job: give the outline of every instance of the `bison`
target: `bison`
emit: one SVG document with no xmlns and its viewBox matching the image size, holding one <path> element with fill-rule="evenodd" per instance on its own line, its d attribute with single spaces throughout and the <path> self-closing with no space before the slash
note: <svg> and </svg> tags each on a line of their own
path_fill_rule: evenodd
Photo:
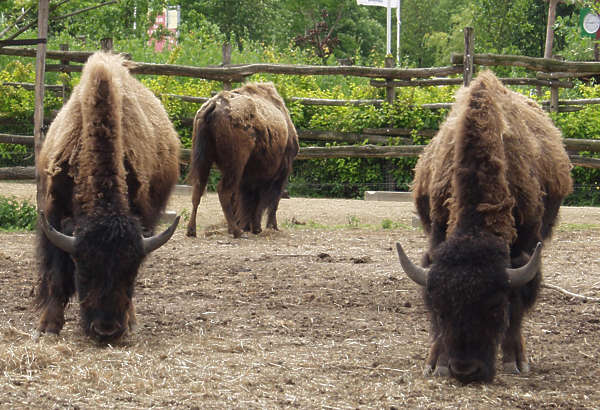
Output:
<svg viewBox="0 0 600 410">
<path fill-rule="evenodd" d="M 168 241 L 177 226 L 179 218 L 165 231 L 155 236 L 153 232 L 179 174 L 179 139 L 160 101 L 146 88 L 131 76 L 122 57 L 106 53 L 96 53 L 89 58 L 83 69 L 80 82 L 49 128 L 36 165 L 39 178 L 38 206 L 40 210 L 38 236 L 39 276 L 35 302 L 41 314 L 37 331 L 59 334 L 64 324 L 64 309 L 76 291 L 80 304 L 81 324 L 86 334 L 97 340 L 107 342 L 116 340 L 134 328 L 136 322 L 133 302 L 134 284 L 139 267 L 145 256 Z"/>
<path fill-rule="evenodd" d="M 541 282 L 541 242 L 550 238 L 560 205 L 572 189 L 569 159 L 563 147 L 560 132 L 541 108 L 533 101 L 504 87 L 490 71 L 484 71 L 469 86 L 460 90 L 449 116 L 416 164 L 413 188 L 415 206 L 429 240 L 429 249 L 424 255 L 421 267 L 411 263 L 398 243 L 397 249 L 402 267 L 409 277 L 424 288 L 424 300 L 431 317 L 432 343 L 424 372 L 452 376 L 464 383 L 475 381 L 491 382 L 494 378 L 497 347 L 501 343 L 504 370 L 513 373 L 527 373 L 529 368 L 521 327 L 524 314 L 535 302 Z"/>
<path fill-rule="evenodd" d="M 217 189 L 220 202 L 231 234 L 238 239 L 244 230 L 257 234 L 261 232 L 261 221 L 264 211 L 268 208 L 267 227 L 277 229 L 276 213 L 281 196 L 292 168 L 292 163 L 299 150 L 298 137 L 284 102 L 272 83 L 252 83 L 231 91 L 222 91 L 204 104 L 197 112 L 194 120 L 191 168 L 189 178 L 193 186 L 192 211 L 187 230 L 187 236 L 196 236 L 196 215 L 201 196 L 204 192 L 213 162 L 222 173 Z"/>
</svg>

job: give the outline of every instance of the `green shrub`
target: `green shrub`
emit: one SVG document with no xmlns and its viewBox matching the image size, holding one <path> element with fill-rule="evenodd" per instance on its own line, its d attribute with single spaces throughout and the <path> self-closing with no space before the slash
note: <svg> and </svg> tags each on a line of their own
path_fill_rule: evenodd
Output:
<svg viewBox="0 0 600 410">
<path fill-rule="evenodd" d="M 418 108 L 425 103 L 453 102 L 456 87 L 397 87 L 397 98 L 394 104 L 335 107 L 302 105 L 290 97 L 302 97 L 338 99 L 385 99 L 385 89 L 372 87 L 369 79 L 349 76 L 303 76 L 258 74 L 249 77 L 247 81 L 273 81 L 286 103 L 296 128 L 360 133 L 366 128 L 383 128 L 438 129 L 447 114 L 447 110 L 431 110 Z M 296 161 L 290 178 L 289 191 L 291 195 L 333 197 L 361 198 L 366 190 L 407 190 L 412 180 L 416 157 L 390 159 L 374 158 L 344 158 Z M 134 61 L 199 66 L 214 66 L 221 63 L 221 52 L 224 36 L 215 25 L 199 18 L 198 24 L 185 26 L 177 48 L 157 53 L 147 46 L 147 37 L 115 39 L 114 50 L 128 52 Z M 184 147 L 189 148 L 191 144 L 191 127 L 183 121 L 194 116 L 200 105 L 164 95 L 169 94 L 208 97 L 222 89 L 222 82 L 180 77 L 154 76 L 143 75 L 137 77 L 161 99 L 181 138 Z M 0 85 L 0 119 L 8 119 L 0 132 L 33 135 L 33 111 L 34 93 L 23 89 Z M 232 64 L 255 63 L 320 64 L 314 57 L 291 45 L 286 49 L 278 49 L 272 45 L 243 40 L 243 48 L 233 48 Z M 576 112 L 550 114 L 566 138 L 600 139 L 600 105 L 593 105 Z M 600 173 L 598 169 L 575 167 L 572 173 L 577 189 L 567 200 L 567 204 L 600 204 L 600 192 L 597 188 Z M 35 77 L 33 60 L 26 60 L 0 55 L 0 82 L 33 82 Z M 32 147 L 0 144 L 0 166 L 33 165 Z M 100 44 L 70 36 L 66 31 L 50 40 L 49 49 L 58 49 L 58 44 L 68 42 L 71 50 L 97 50 Z M 561 98 L 600 98 L 600 86 L 579 84 L 575 88 L 561 91 Z M 46 93 L 45 106 L 47 117 L 62 104 L 61 99 L 52 93 Z M 357 61 L 360 65 L 381 67 L 383 56 L 374 55 Z M 69 77 L 64 74 L 46 73 L 47 84 L 58 84 Z M 523 68 L 497 68 L 506 76 L 524 75 Z M 429 139 L 415 134 L 411 135 L 413 144 L 427 144 Z M 301 146 L 323 146 L 327 143 L 302 141 Z M 214 189 L 219 174 L 212 173 L 209 189 Z M 78 82 L 79 74 L 73 73 L 70 81 L 74 84 Z M 388 144 L 399 144 L 398 139 L 390 138 Z M 548 92 L 539 99 L 549 100 Z M 530 89 L 523 87 L 521 92 L 528 94 Z"/>
<path fill-rule="evenodd" d="M 26 200 L 20 201 L 15 198 L 4 197 L 0 195 L 0 230 L 8 230 L 12 231 L 17 230 L 35 230 L 37 218 L 37 211 L 35 205 Z"/>
</svg>

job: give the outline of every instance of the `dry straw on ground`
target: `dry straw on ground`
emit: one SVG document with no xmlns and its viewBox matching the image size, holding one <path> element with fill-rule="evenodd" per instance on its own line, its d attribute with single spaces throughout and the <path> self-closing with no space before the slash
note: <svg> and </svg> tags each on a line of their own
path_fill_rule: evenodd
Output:
<svg viewBox="0 0 600 410">
<path fill-rule="evenodd" d="M 149 257 L 141 270 L 136 289 L 139 330 L 117 346 L 99 346 L 84 337 L 78 327 L 77 302 L 67 309 L 67 324 L 59 337 L 43 336 L 36 342 L 31 337 L 37 316 L 30 307 L 35 276 L 34 233 L 0 233 L 0 297 L 4 319 L 0 325 L 0 408 L 98 408 L 282 408 L 490 408 L 597 408 L 600 401 L 600 304 L 572 298 L 550 289 L 542 289 L 540 300 L 524 325 L 533 372 L 526 376 L 499 374 L 492 385 L 461 385 L 453 380 L 423 377 L 421 371 L 428 348 L 428 321 L 418 287 L 402 274 L 393 249 L 394 241 L 402 241 L 411 257 L 417 258 L 427 242 L 421 230 L 412 227 L 412 205 L 403 203 L 291 198 L 281 202 L 279 219 L 282 230 L 235 240 L 227 234 L 216 195 L 210 195 L 200 204 L 198 239 L 185 238 L 183 225 L 169 243 Z M 545 247 L 543 257 L 545 281 L 588 297 L 600 297 L 600 208 L 563 208 L 554 241 Z M 0 194 L 34 199 L 32 184 L 1 183 Z M 168 208 L 182 212 L 189 208 L 190 197 L 177 194 Z M 206 236 L 201 235 L 212 224 Z"/>
</svg>

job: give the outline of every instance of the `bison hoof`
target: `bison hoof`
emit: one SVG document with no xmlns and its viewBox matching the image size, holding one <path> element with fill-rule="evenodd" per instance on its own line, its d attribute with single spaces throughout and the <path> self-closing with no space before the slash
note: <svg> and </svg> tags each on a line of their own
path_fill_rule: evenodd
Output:
<svg viewBox="0 0 600 410">
<path fill-rule="evenodd" d="M 438 366 L 434 368 L 430 365 L 426 365 L 423 371 L 423 375 L 427 377 L 429 376 L 444 377 L 448 377 L 450 374 L 448 366 Z"/>
<path fill-rule="evenodd" d="M 188 228 L 186 234 L 186 236 L 191 237 L 196 237 L 196 229 L 194 228 Z"/>
<path fill-rule="evenodd" d="M 437 366 L 433 373 L 434 376 L 441 377 L 446 377 L 450 376 L 450 372 L 448 366 Z"/>
<path fill-rule="evenodd" d="M 45 330 L 41 329 L 37 328 L 39 329 L 35 329 L 32 335 L 32 339 L 37 342 L 41 338 L 42 334 L 46 334 L 46 339 L 50 338 L 50 339 L 54 338 L 58 338 L 60 330 L 55 330 L 57 331 L 51 330 Z"/>
<path fill-rule="evenodd" d="M 503 365 L 503 369 L 504 373 L 509 374 L 517 375 L 521 374 L 525 374 L 529 373 L 530 369 L 530 368 L 528 363 L 523 363 L 519 367 L 516 362 L 512 361 L 514 362 L 504 362 Z"/>
</svg>

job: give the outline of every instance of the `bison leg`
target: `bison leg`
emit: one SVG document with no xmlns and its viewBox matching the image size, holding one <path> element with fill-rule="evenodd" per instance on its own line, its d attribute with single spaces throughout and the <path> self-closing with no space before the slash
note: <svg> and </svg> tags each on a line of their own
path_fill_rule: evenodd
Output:
<svg viewBox="0 0 600 410">
<path fill-rule="evenodd" d="M 41 314 L 37 330 L 41 333 L 47 332 L 57 334 L 61 331 L 65 322 L 64 315 L 65 308 L 70 298 L 75 292 L 75 287 L 73 275 L 74 270 L 74 266 L 68 254 L 57 248 L 49 242 L 45 235 L 40 232 L 39 237 L 38 251 L 40 257 L 39 280 L 35 303 Z"/>
<path fill-rule="evenodd" d="M 514 374 L 525 373 L 529 373 L 529 366 L 526 354 L 526 348 L 524 340 L 521 333 L 521 328 L 524 312 L 521 304 L 519 300 L 511 301 L 510 323 L 501 345 L 503 353 L 503 367 L 505 372 Z"/>
<path fill-rule="evenodd" d="M 445 350 L 444 346 L 439 337 L 437 337 L 434 341 L 430 349 L 426 364 L 423 372 L 425 376 L 431 375 L 445 377 L 449 376 L 448 357 L 447 353 Z"/>
<path fill-rule="evenodd" d="M 202 191 L 199 186 L 199 184 L 194 184 L 192 190 L 193 188 L 192 199 L 192 210 L 188 224 L 187 229 L 186 235 L 189 237 L 196 237 L 196 223 L 197 209 L 199 205 L 201 196 L 202 195 Z"/>
<path fill-rule="evenodd" d="M 521 332 L 522 322 L 526 311 L 533 306 L 537 297 L 539 290 L 542 276 L 539 270 L 536 277 L 528 283 L 520 288 L 513 291 L 510 296 L 509 313 L 509 326 L 505 334 L 501 345 L 503 353 L 503 363 L 504 371 L 515 374 L 522 373 L 528 373 L 530 369 L 526 353 L 526 346 Z M 530 257 L 529 253 L 517 249 L 513 249 L 514 253 L 519 255 L 511 259 L 511 266 L 518 267 L 525 265 Z M 530 242 L 535 243 L 541 239 L 536 237 L 532 237 Z"/>
<path fill-rule="evenodd" d="M 241 196 L 238 207 L 239 218 L 238 219 L 244 231 L 249 231 L 254 234 L 258 234 L 262 231 L 261 226 L 261 222 L 262 212 L 260 208 L 261 189 L 256 182 L 248 181 L 242 181 L 240 188 L 240 196 Z"/>
<path fill-rule="evenodd" d="M 266 226 L 271 229 L 278 230 L 278 227 L 276 215 L 283 188 L 280 187 L 277 191 L 277 196 L 273 192 L 267 193 L 267 221 Z"/>
<path fill-rule="evenodd" d="M 192 203 L 192 210 L 188 224 L 187 229 L 186 235 L 190 237 L 196 237 L 196 224 L 197 210 L 202 196 L 205 190 L 208 180 L 212 163 L 211 163 L 207 162 L 200 165 L 199 167 L 197 179 L 193 184 Z"/>
<path fill-rule="evenodd" d="M 278 228 L 276 214 L 278 206 L 278 202 L 269 207 L 267 213 L 267 225 L 266 223 L 267 228 L 272 228 L 270 229 L 278 230 Z"/>
<path fill-rule="evenodd" d="M 281 197 L 284 195 L 284 188 L 287 182 L 287 174 L 283 174 L 281 177 L 274 181 L 273 185 L 271 186 L 269 190 L 263 193 L 263 201 L 264 206 L 263 211 L 266 207 L 267 211 L 267 222 L 266 226 L 271 229 L 278 230 L 277 220 L 276 215 Z"/>
<path fill-rule="evenodd" d="M 220 202 L 226 219 L 228 224 L 228 230 L 235 238 L 239 238 L 242 234 L 242 231 L 238 225 L 236 214 L 233 202 L 234 194 L 234 189 L 237 193 L 238 190 L 240 178 L 236 177 L 232 178 L 231 176 L 223 175 L 218 185 L 218 193 Z"/>
<path fill-rule="evenodd" d="M 134 304 L 132 299 L 131 301 L 127 312 L 127 319 L 128 329 L 130 333 L 134 332 L 137 326 L 137 322 L 136 317 Z"/>
</svg>

